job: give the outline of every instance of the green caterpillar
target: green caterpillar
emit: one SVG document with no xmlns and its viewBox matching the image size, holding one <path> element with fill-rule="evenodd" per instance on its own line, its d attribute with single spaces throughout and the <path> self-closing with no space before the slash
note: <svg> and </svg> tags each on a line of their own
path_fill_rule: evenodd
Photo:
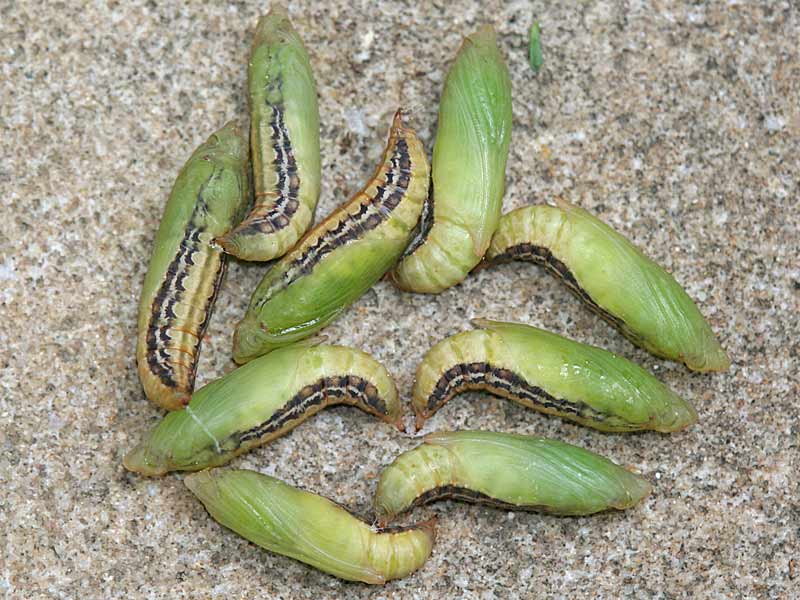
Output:
<svg viewBox="0 0 800 600">
<path fill-rule="evenodd" d="M 255 203 L 250 213 L 240 225 L 216 240 L 226 252 L 244 260 L 267 261 L 283 256 L 300 238 L 312 222 L 320 191 L 320 129 L 316 87 L 307 53 L 289 19 L 285 8 L 278 6 L 261 18 L 256 28 L 248 69 L 248 85 L 251 122 L 250 136 L 254 177 Z"/>
<path fill-rule="evenodd" d="M 542 205 L 523 207 L 503 216 L 486 257 L 489 262 L 520 260 L 542 265 L 561 279 L 578 298 L 632 341 L 657 356 L 677 361 L 696 371 L 725 371 L 730 365 L 730 360 L 694 303 L 673 277 L 648 258 L 624 237 L 586 211 L 560 200 L 557 207 Z"/>
<path fill-rule="evenodd" d="M 456 334 L 438 343 L 425 356 L 417 369 L 412 398 L 418 429 L 453 396 L 467 390 L 485 390 L 547 414 L 552 414 L 602 431 L 627 431 L 650 430 L 669 432 L 680 430 L 694 423 L 698 417 L 692 406 L 639 366 L 606 350 L 583 344 L 531 326 L 479 319 L 472 322 L 482 329 Z"/>
<path fill-rule="evenodd" d="M 413 292 L 438 293 L 460 282 L 479 263 L 487 249 L 500 217 L 512 121 L 510 79 L 506 65 L 497 47 L 495 32 L 491 26 L 485 26 L 465 39 L 447 76 L 440 105 L 438 127 L 432 162 L 432 189 L 424 210 L 420 232 L 390 276 L 399 288 Z"/>
<path fill-rule="evenodd" d="M 198 390 L 185 409 L 168 414 L 143 441 L 124 458 L 124 465 L 130 470 L 152 476 L 176 470 L 197 470 L 226 463 L 236 456 L 280 437 L 327 406 L 342 403 L 353 405 L 402 430 L 402 409 L 394 382 L 384 367 L 366 353 L 348 347 L 322 345 L 314 346 L 306 341 L 278 350 L 251 362 Z"/>
<path fill-rule="evenodd" d="M 247 145 L 236 123 L 231 122 L 215 133 L 193 153 L 178 175 L 169 197 L 154 242 L 153 253 L 144 282 L 139 307 L 137 349 L 136 355 L 139 376 L 147 398 L 170 411 L 182 408 L 190 399 L 193 389 L 201 342 L 212 312 L 215 299 L 225 271 L 225 255 L 212 242 L 214 237 L 226 231 L 241 218 L 249 201 L 248 156 Z"/>
<path fill-rule="evenodd" d="M 597 454 L 562 442 L 537 437 L 482 431 L 435 432 L 424 438 L 424 444 L 397 457 L 381 474 L 375 500 L 376 514 L 381 522 L 389 521 L 412 507 L 441 499 L 453 499 L 484 504 L 512 510 L 533 510 L 560 515 L 586 515 L 613 508 L 624 509 L 634 505 L 651 492 L 651 486 L 647 481 Z"/>
<path fill-rule="evenodd" d="M 377 584 L 404 577 L 420 568 L 430 555 L 434 540 L 434 521 L 429 521 L 412 527 L 383 531 L 371 527 L 337 504 L 321 496 L 292 487 L 274 478 L 249 470 L 214 469 L 186 476 L 184 482 L 216 521 L 263 548 L 296 559 L 342 579 Z"/>
</svg>

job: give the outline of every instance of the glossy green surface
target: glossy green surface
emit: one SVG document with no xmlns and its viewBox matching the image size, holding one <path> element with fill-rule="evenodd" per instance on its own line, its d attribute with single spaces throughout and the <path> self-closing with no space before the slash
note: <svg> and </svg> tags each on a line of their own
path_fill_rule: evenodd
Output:
<svg viewBox="0 0 800 600">
<path fill-rule="evenodd" d="M 538 437 L 481 431 L 435 432 L 425 437 L 424 444 L 397 457 L 394 462 L 382 471 L 375 500 L 376 513 L 380 519 L 389 520 L 411 508 L 417 499 L 444 486 L 451 486 L 475 492 L 485 497 L 476 500 L 487 504 L 497 503 L 503 507 L 533 510 L 562 515 L 586 515 L 613 508 L 626 509 L 636 504 L 650 492 L 651 486 L 647 481 L 599 455 L 569 444 Z"/>
<path fill-rule="evenodd" d="M 154 242 L 153 253 L 143 287 L 142 299 L 152 297 L 163 279 L 163 274 L 176 255 L 179 245 L 189 226 L 200 228 L 212 235 L 226 231 L 241 217 L 248 200 L 248 181 L 244 173 L 247 166 L 247 146 L 237 122 L 231 121 L 214 133 L 194 151 L 181 170 L 170 193 Z M 202 211 L 197 210 L 198 201 L 202 201 L 205 207 Z"/>
<path fill-rule="evenodd" d="M 262 306 L 252 303 L 243 321 L 238 325 L 234 358 L 240 363 L 286 344 L 308 337 L 332 321 L 379 280 L 394 263 L 407 244 L 412 228 L 401 222 L 385 229 L 383 234 L 376 233 L 340 248 L 315 269 L 313 276 L 304 277 L 272 296 Z M 253 295 L 254 299 L 269 296 L 268 290 L 282 275 L 278 266 L 267 274 Z"/>
<path fill-rule="evenodd" d="M 401 261 L 392 274 L 393 281 L 402 289 L 416 292 L 437 293 L 460 282 L 483 257 L 500 218 L 512 121 L 511 100 L 511 84 L 506 64 L 497 46 L 494 28 L 485 26 L 465 39 L 447 76 L 441 100 L 432 164 L 434 222 L 423 243 Z"/>
<path fill-rule="evenodd" d="M 604 311 L 623 323 L 621 330 L 632 341 L 658 356 L 685 363 L 690 369 L 700 371 L 722 371 L 730 367 L 730 360 L 695 304 L 673 277 L 646 256 L 623 236 L 585 210 L 565 202 L 560 202 L 557 207 L 542 205 L 524 207 L 504 214 L 487 255 L 488 261 L 503 255 L 508 249 L 521 244 L 530 244 L 548 250 L 568 268 L 580 288 Z"/>
<path fill-rule="evenodd" d="M 248 87 L 251 124 L 250 137 L 256 198 L 253 210 L 238 228 L 219 239 L 225 250 L 244 260 L 268 261 L 282 256 L 296 243 L 312 222 L 320 191 L 320 128 L 316 86 L 307 52 L 284 7 L 274 4 L 269 13 L 260 19 L 257 25 L 248 65 Z"/>
<path fill-rule="evenodd" d="M 211 516 L 221 524 L 261 547 L 306 563 L 345 580 L 377 584 L 404 577 L 422 566 L 430 554 L 433 542 L 433 528 L 430 523 L 395 533 L 380 533 L 333 502 L 315 494 L 294 488 L 274 478 L 252 471 L 242 470 L 214 469 L 187 476 L 184 481 L 186 485 L 204 505 Z"/>
<path fill-rule="evenodd" d="M 529 388 L 535 388 L 564 405 L 534 404 L 512 391 L 503 395 L 524 405 L 598 429 L 608 431 L 653 430 L 667 432 L 683 429 L 696 421 L 697 415 L 691 405 L 671 391 L 661 382 L 636 364 L 601 348 L 579 343 L 547 331 L 526 325 L 478 319 L 472 322 L 483 329 L 457 334 L 440 342 L 427 353 L 417 370 L 412 401 L 419 423 L 433 415 L 427 403 L 445 372 L 458 364 L 485 363 L 496 369 L 507 370 L 523 380 Z M 549 402 L 540 393 L 539 402 Z M 464 389 L 481 389 L 479 384 Z"/>
<path fill-rule="evenodd" d="M 321 345 L 315 346 L 305 342 L 278 350 L 251 362 L 208 384 L 194 393 L 186 409 L 169 413 L 124 460 L 125 468 L 147 475 L 159 475 L 176 470 L 191 471 L 224 464 L 236 456 L 282 435 L 329 404 L 342 403 L 353 404 L 395 426 L 401 427 L 402 409 L 394 383 L 386 369 L 366 353 L 347 347 Z M 318 402 L 305 407 L 289 404 L 311 386 L 324 380 L 352 376 L 357 377 L 372 384 L 375 393 L 383 402 L 383 412 L 353 396 L 347 397 L 337 389 Z M 256 437 L 242 439 L 243 434 L 269 421 L 293 406 L 294 410 L 290 418 L 278 428 Z M 340 388 L 350 384 L 344 381 Z"/>
<path fill-rule="evenodd" d="M 225 256 L 211 241 L 240 220 L 249 202 L 248 155 L 247 146 L 237 122 L 229 122 L 196 149 L 180 171 L 171 190 L 153 245 L 153 251 L 143 285 L 139 306 L 137 350 L 138 373 L 148 399 L 170 410 L 181 408 L 187 402 L 194 386 L 195 369 L 202 337 L 211 312 L 224 267 Z M 154 370 L 148 360 L 156 356 L 163 370 Z"/>
<path fill-rule="evenodd" d="M 246 315 L 236 327 L 233 352 L 235 361 L 242 363 L 280 347 L 309 336 L 329 323 L 380 279 L 397 260 L 407 246 L 420 215 L 429 184 L 429 169 L 423 146 L 413 130 L 402 125 L 402 114 L 399 110 L 395 117 L 381 164 L 363 189 L 311 230 L 296 247 L 269 270 L 252 295 Z"/>
</svg>

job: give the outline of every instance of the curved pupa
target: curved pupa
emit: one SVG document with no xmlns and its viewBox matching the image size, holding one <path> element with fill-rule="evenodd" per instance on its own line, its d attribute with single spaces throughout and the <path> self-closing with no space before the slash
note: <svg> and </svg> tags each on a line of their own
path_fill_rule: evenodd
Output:
<svg viewBox="0 0 800 600">
<path fill-rule="evenodd" d="M 407 245 L 420 215 L 428 186 L 428 165 L 422 145 L 413 130 L 403 126 L 402 114 L 400 110 L 395 115 L 384 156 L 375 174 L 363 189 L 311 230 L 296 247 L 269 270 L 253 294 L 245 317 L 237 326 L 234 337 L 233 358 L 241 364 L 279 347 L 309 336 L 329 323 L 380 279 L 396 261 Z"/>
<path fill-rule="evenodd" d="M 271 353 L 247 364 L 198 390 L 185 410 L 169 413 L 123 461 L 127 469 L 151 476 L 161 475 L 174 470 L 191 471 L 224 464 L 236 456 L 280 437 L 327 406 L 341 403 L 353 405 L 402 430 L 402 409 L 393 380 L 383 365 L 364 352 L 343 346 L 313 345 L 303 342 Z"/>
<path fill-rule="evenodd" d="M 540 264 L 561 279 L 580 300 L 634 343 L 657 356 L 681 362 L 694 371 L 724 371 L 730 366 L 730 360 L 694 303 L 672 276 L 648 258 L 624 237 L 583 209 L 560 200 L 557 207 L 546 205 L 527 206 L 510 212 L 502 217 L 486 257 L 489 262 L 519 260 Z"/>
<path fill-rule="evenodd" d="M 432 161 L 432 188 L 424 212 L 420 233 L 391 274 L 392 280 L 399 288 L 413 292 L 438 293 L 462 281 L 484 256 L 500 217 L 512 121 L 510 79 L 505 62 L 497 47 L 494 28 L 485 26 L 465 39 L 447 76 L 440 105 L 438 127 Z"/>
<path fill-rule="evenodd" d="M 698 417 L 692 406 L 639 366 L 606 350 L 577 342 L 532 326 L 479 319 L 472 322 L 482 329 L 460 333 L 445 339 L 431 348 L 417 368 L 412 399 L 418 429 L 453 396 L 468 390 L 485 390 L 531 408 L 604 431 L 627 431 L 650 430 L 669 432 L 680 430 L 694 423 Z"/>
<path fill-rule="evenodd" d="M 182 408 L 190 399 L 193 389 L 201 342 L 212 312 L 216 295 L 224 274 L 226 256 L 211 242 L 216 236 L 226 231 L 240 219 L 249 201 L 248 156 L 247 145 L 236 123 L 231 122 L 215 133 L 193 153 L 178 175 L 170 194 L 154 242 L 154 249 L 144 282 L 139 306 L 137 352 L 138 373 L 147 398 L 170 411 Z"/>
<path fill-rule="evenodd" d="M 255 202 L 249 214 L 238 226 L 216 240 L 226 252 L 244 260 L 267 261 L 283 256 L 300 238 L 312 222 L 320 191 L 320 131 L 316 88 L 308 56 L 301 40 L 291 23 L 285 8 L 277 5 L 257 23 L 248 69 L 248 86 L 251 123 L 250 134 L 254 180 Z"/>
<path fill-rule="evenodd" d="M 352 515 L 341 506 L 321 496 L 295 488 L 269 476 L 246 470 L 213 469 L 187 476 L 184 482 L 216 521 L 257 545 L 276 553 L 296 559 L 342 579 L 377 584 L 404 577 L 420 568 L 430 555 L 434 541 L 434 522 L 430 521 L 406 528 L 383 531 L 374 528 Z"/>
<path fill-rule="evenodd" d="M 586 515 L 614 508 L 622 510 L 634 506 L 651 491 L 651 485 L 647 481 L 599 455 L 563 442 L 538 437 L 481 431 L 436 432 L 425 437 L 424 444 L 399 456 L 381 472 L 375 500 L 375 510 L 380 521 L 386 522 L 415 506 L 441 499 L 452 499 L 484 504 L 510 510 L 532 510 L 561 515 Z"/>
</svg>

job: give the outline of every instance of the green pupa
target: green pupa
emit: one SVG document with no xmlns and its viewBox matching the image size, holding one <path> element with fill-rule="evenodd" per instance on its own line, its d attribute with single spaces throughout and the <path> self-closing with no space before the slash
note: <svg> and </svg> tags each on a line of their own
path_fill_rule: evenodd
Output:
<svg viewBox="0 0 800 600">
<path fill-rule="evenodd" d="M 420 568 L 430 555 L 434 540 L 434 522 L 430 521 L 410 527 L 381 531 L 356 518 L 341 506 L 321 496 L 292 487 L 272 477 L 248 470 L 214 469 L 186 476 L 184 482 L 216 521 L 257 545 L 276 553 L 296 559 L 342 579 L 377 584 L 404 577 Z"/>
<path fill-rule="evenodd" d="M 280 437 L 327 406 L 335 404 L 351 404 L 402 430 L 402 408 L 393 380 L 383 365 L 362 351 L 342 346 L 318 345 L 305 341 L 278 350 L 248 363 L 196 391 L 186 409 L 169 413 L 124 459 L 125 468 L 150 476 L 162 475 L 170 471 L 192 471 L 224 464 L 239 455 Z"/>
<path fill-rule="evenodd" d="M 260 355 L 309 336 L 328 324 L 379 280 L 397 260 L 408 244 L 421 212 L 429 181 L 429 169 L 423 146 L 413 130 L 403 125 L 402 111 L 395 114 L 384 156 L 375 174 L 363 189 L 316 226 L 286 255 L 269 270 L 253 294 L 246 314 L 235 330 L 233 354 L 237 362 L 244 363 Z"/>
<path fill-rule="evenodd" d="M 226 231 L 240 219 L 249 201 L 248 154 L 247 145 L 237 124 L 232 121 L 215 133 L 193 153 L 180 172 L 172 188 L 154 242 L 153 252 L 143 286 L 139 307 L 137 349 L 136 354 L 139 376 L 146 395 L 152 401 L 169 410 L 181 409 L 188 402 L 192 394 L 201 344 L 225 270 L 226 256 L 213 242 L 214 237 Z"/>
<path fill-rule="evenodd" d="M 526 261 L 542 265 L 562 280 L 578 298 L 632 341 L 657 356 L 681 362 L 694 371 L 725 371 L 730 365 L 730 360 L 694 303 L 672 276 L 647 257 L 624 237 L 585 210 L 563 201 L 558 201 L 558 206 L 537 205 L 520 208 L 503 216 L 486 257 L 487 262 Z"/>
<path fill-rule="evenodd" d="M 633 506 L 650 493 L 651 487 L 647 481 L 599 455 L 563 442 L 537 437 L 485 431 L 434 432 L 424 438 L 424 444 L 399 456 L 381 472 L 375 500 L 376 514 L 381 522 L 390 521 L 412 507 L 441 499 L 452 499 L 484 504 L 511 510 L 531 510 L 560 515 L 586 515 L 610 509 L 625 509 Z"/>
<path fill-rule="evenodd" d="M 485 26 L 465 39 L 447 76 L 440 105 L 437 135 L 432 158 L 432 187 L 424 210 L 420 233 L 391 274 L 392 280 L 399 288 L 413 292 L 438 293 L 461 282 L 480 261 L 487 249 L 500 217 L 505 184 L 505 171 L 512 126 L 511 83 L 505 62 L 497 46 L 494 28 Z"/>
<path fill-rule="evenodd" d="M 678 431 L 694 423 L 698 417 L 692 406 L 639 366 L 606 350 L 577 342 L 532 326 L 479 319 L 472 322 L 481 329 L 459 333 L 443 340 L 430 349 L 417 368 L 412 397 L 418 428 L 456 394 L 469 390 L 485 390 L 541 412 L 554 415 L 603 431 L 629 431 L 652 430 L 663 432 Z"/>
<path fill-rule="evenodd" d="M 248 216 L 235 228 L 216 239 L 225 251 L 241 259 L 253 261 L 268 261 L 281 257 L 300 239 L 312 222 L 320 191 L 320 129 L 316 87 L 307 53 L 300 38 L 290 22 L 285 8 L 275 5 L 267 15 L 261 18 L 257 25 L 248 67 L 248 85 L 250 112 L 250 140 L 253 166 L 255 202 Z"/>
</svg>

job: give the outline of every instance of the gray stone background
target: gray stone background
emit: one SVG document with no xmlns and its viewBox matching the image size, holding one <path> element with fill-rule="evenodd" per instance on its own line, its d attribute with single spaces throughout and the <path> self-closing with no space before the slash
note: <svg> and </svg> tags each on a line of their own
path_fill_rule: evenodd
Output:
<svg viewBox="0 0 800 600">
<path fill-rule="evenodd" d="M 438 540 L 429 563 L 409 578 L 378 588 L 346 583 L 251 545 L 212 521 L 175 475 L 149 480 L 124 472 L 120 458 L 162 415 L 141 393 L 134 362 L 136 307 L 155 229 L 174 176 L 194 147 L 227 119 L 245 114 L 245 63 L 253 26 L 268 3 L 46 2 L 2 0 L 0 4 L 0 303 L 0 595 L 15 598 L 532 598 L 701 597 L 792 598 L 800 591 L 798 484 L 798 185 L 800 169 L 800 26 L 798 2 L 495 2 L 376 3 L 354 0 L 291 3 L 290 13 L 310 52 L 319 88 L 322 127 L 323 187 L 318 219 L 348 197 L 371 173 L 381 153 L 393 109 L 402 104 L 431 151 L 443 77 L 462 37 L 486 21 L 495 24 L 513 79 L 514 125 L 504 208 L 562 197 L 588 208 L 631 238 L 680 280 L 712 324 L 735 362 L 727 374 L 697 375 L 638 350 L 579 304 L 559 283 L 533 266 L 508 265 L 472 276 L 462 285 L 435 297 L 402 294 L 381 281 L 326 331 L 331 340 L 368 350 L 387 365 L 407 399 L 415 366 L 433 342 L 468 327 L 467 318 L 482 316 L 532 323 L 614 351 L 641 363 L 697 406 L 701 421 L 680 434 L 605 435 L 486 396 L 471 393 L 449 403 L 424 429 L 481 428 L 552 436 L 597 451 L 649 477 L 655 492 L 634 510 L 585 518 L 556 518 L 445 502 L 417 510 L 415 517 L 439 516 Z M 326 410 L 273 444 L 236 461 L 338 500 L 359 513 L 368 513 L 380 467 L 417 443 L 350 407 Z M 204 345 L 198 384 L 231 370 L 230 333 L 265 267 L 233 263 Z M 545 66 L 537 76 L 526 65 L 527 31 L 534 14 L 541 21 Z"/>
</svg>

